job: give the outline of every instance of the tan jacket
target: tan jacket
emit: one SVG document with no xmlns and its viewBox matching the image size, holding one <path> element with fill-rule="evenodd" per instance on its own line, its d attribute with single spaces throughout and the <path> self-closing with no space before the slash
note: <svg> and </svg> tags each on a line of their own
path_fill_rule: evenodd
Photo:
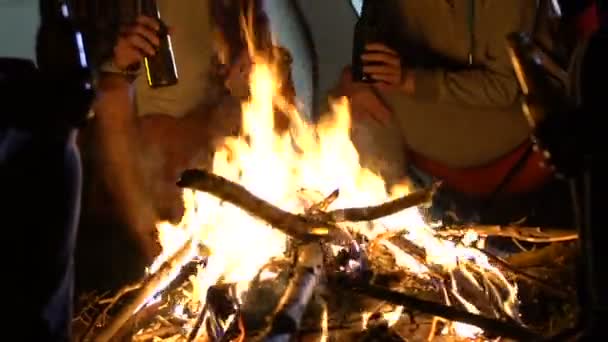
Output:
<svg viewBox="0 0 608 342">
<path fill-rule="evenodd" d="M 551 48 L 551 39 L 547 38 L 549 30 L 545 24 L 550 16 L 548 5 L 538 12 L 539 0 L 387 0 L 387 20 L 394 25 L 398 36 L 393 38 L 395 48 L 400 50 L 405 68 L 415 74 L 415 94 L 409 97 L 399 94 L 385 96 L 387 101 L 391 105 L 409 148 L 421 154 L 454 167 L 467 167 L 476 166 L 490 162 L 509 152 L 526 140 L 529 134 L 529 129 L 521 109 L 519 87 L 506 48 L 506 37 L 510 32 L 521 31 L 540 35 L 545 47 Z"/>
</svg>

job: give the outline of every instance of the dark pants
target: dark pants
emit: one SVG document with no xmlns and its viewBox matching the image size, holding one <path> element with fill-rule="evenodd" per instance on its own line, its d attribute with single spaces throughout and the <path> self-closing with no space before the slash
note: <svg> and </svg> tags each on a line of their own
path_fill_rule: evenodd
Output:
<svg viewBox="0 0 608 342">
<path fill-rule="evenodd" d="M 0 128 L 0 193 L 2 197 L 2 212 L 0 216 L 3 242 L 1 268 L 4 275 L 3 306 L 10 314 L 5 317 L 5 325 L 18 332 L 20 341 L 69 341 L 71 336 L 73 284 L 73 254 L 80 208 L 81 169 L 79 156 L 75 143 L 75 132 L 67 130 L 61 133 L 33 132 Z"/>
</svg>

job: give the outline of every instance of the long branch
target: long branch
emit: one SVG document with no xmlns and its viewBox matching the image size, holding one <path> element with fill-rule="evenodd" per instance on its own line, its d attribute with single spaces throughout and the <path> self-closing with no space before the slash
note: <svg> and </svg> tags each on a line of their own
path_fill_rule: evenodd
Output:
<svg viewBox="0 0 608 342">
<path fill-rule="evenodd" d="M 339 209 L 328 212 L 327 216 L 331 218 L 333 222 L 342 222 L 347 221 L 351 222 L 364 221 L 371 221 L 398 213 L 409 208 L 421 205 L 430 202 L 436 191 L 438 183 L 429 189 L 425 189 L 417 191 L 411 194 L 382 204 L 377 206 L 373 206 L 357 208 L 351 208 Z"/>
<path fill-rule="evenodd" d="M 353 287 L 344 286 L 345 289 L 374 298 L 407 307 L 409 309 L 418 311 L 450 320 L 464 323 L 476 326 L 488 332 L 491 332 L 497 335 L 523 341 L 538 341 L 543 339 L 535 333 L 523 327 L 510 323 L 493 319 L 434 302 L 424 300 L 382 287 L 369 284 L 358 284 Z"/>
<path fill-rule="evenodd" d="M 468 231 L 472 231 L 484 237 L 491 236 L 507 237 L 522 241 L 534 243 L 540 243 L 563 242 L 578 240 L 578 232 L 570 230 L 533 227 L 507 226 L 489 225 L 487 226 L 473 226 L 451 227 L 447 229 L 437 230 L 437 235 L 443 237 L 458 236 L 462 236 Z"/>
<path fill-rule="evenodd" d="M 335 210 L 325 214 L 311 215 L 299 215 L 286 212 L 266 201 L 257 197 L 242 186 L 219 176 L 203 170 L 188 170 L 183 173 L 177 185 L 184 188 L 188 188 L 209 193 L 240 208 L 261 219 L 290 236 L 303 241 L 326 240 L 343 244 L 350 242 L 350 237 L 334 222 L 351 221 L 369 221 L 393 214 L 411 207 L 423 204 L 429 201 L 435 191 L 435 186 L 431 189 L 419 191 L 415 193 L 377 206 L 358 208 L 351 208 Z"/>
<path fill-rule="evenodd" d="M 203 170 L 186 170 L 182 175 L 177 185 L 184 188 L 188 188 L 209 193 L 242 209 L 252 215 L 265 221 L 275 228 L 294 238 L 304 241 L 327 240 L 335 243 L 344 244 L 351 240 L 349 235 L 333 223 L 311 216 L 298 215 L 287 212 L 256 196 L 240 185 L 222 177 Z"/>
</svg>

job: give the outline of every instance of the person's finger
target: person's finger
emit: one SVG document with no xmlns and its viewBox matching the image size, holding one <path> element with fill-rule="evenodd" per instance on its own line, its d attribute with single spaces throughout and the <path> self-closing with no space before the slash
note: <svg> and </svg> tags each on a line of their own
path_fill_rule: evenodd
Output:
<svg viewBox="0 0 608 342">
<path fill-rule="evenodd" d="M 399 75 L 401 73 L 401 69 L 397 67 L 385 64 L 381 65 L 370 65 L 364 66 L 363 71 L 364 73 L 369 74 L 395 75 Z"/>
<path fill-rule="evenodd" d="M 377 121 L 382 124 L 388 124 L 390 120 L 391 114 L 390 110 L 386 106 L 383 102 L 375 93 L 370 90 L 365 93 L 361 93 L 353 98 L 352 105 L 353 111 L 357 111 L 359 117 L 366 117 L 371 118 Z"/>
<path fill-rule="evenodd" d="M 378 92 L 383 93 L 392 93 L 399 89 L 393 85 L 383 82 L 377 82 L 372 85 Z"/>
<path fill-rule="evenodd" d="M 380 96 L 380 95 L 374 87 L 370 87 L 369 95 L 371 99 L 370 100 L 368 110 L 372 112 L 377 121 L 383 124 L 389 124 L 390 120 L 392 114 L 390 110 L 387 106 L 384 101 Z"/>
<path fill-rule="evenodd" d="M 373 62 L 382 63 L 396 67 L 400 67 L 401 63 L 400 58 L 396 56 L 382 52 L 365 52 L 361 57 L 364 62 Z"/>
<path fill-rule="evenodd" d="M 366 45 L 365 46 L 365 50 L 371 52 L 380 52 L 399 57 L 399 54 L 394 50 L 383 44 L 379 43 L 370 43 Z"/>
<path fill-rule="evenodd" d="M 391 74 L 372 74 L 371 76 L 374 81 L 379 82 L 383 82 L 393 86 L 399 85 L 401 80 L 399 75 Z"/>
<path fill-rule="evenodd" d="M 138 25 L 133 28 L 132 33 L 132 34 L 136 34 L 143 37 L 144 38 L 154 46 L 158 47 L 160 44 L 160 40 L 156 32 L 142 25 Z"/>
<path fill-rule="evenodd" d="M 116 66 L 120 68 L 126 68 L 133 64 L 138 63 L 144 58 L 144 54 L 138 49 L 133 47 L 125 40 L 121 40 L 114 48 L 114 55 L 113 59 Z"/>
<path fill-rule="evenodd" d="M 142 37 L 138 35 L 131 35 L 128 39 L 129 44 L 133 47 L 138 49 L 142 51 L 147 55 L 149 56 L 153 56 L 156 54 L 156 50 L 152 44 Z"/>
<path fill-rule="evenodd" d="M 380 102 L 379 102 L 372 108 L 368 109 L 374 119 L 378 122 L 383 125 L 389 125 L 390 121 L 391 114 L 385 106 Z"/>
<path fill-rule="evenodd" d="M 160 23 L 157 19 L 142 15 L 142 16 L 137 17 L 136 22 L 141 25 L 145 26 L 150 29 L 154 31 L 159 31 L 161 27 Z"/>
</svg>

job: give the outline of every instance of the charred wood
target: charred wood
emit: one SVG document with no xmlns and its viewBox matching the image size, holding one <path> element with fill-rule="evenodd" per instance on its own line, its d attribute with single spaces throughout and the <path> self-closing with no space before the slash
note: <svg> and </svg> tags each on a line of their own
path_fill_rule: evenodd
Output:
<svg viewBox="0 0 608 342">
<path fill-rule="evenodd" d="M 297 264 L 287 289 L 280 301 L 277 312 L 273 319 L 272 324 L 269 331 L 262 340 L 266 342 L 272 342 L 291 341 L 300 328 L 304 314 L 322 277 L 323 253 L 321 246 L 316 243 L 310 243 L 299 248 Z"/>
</svg>

